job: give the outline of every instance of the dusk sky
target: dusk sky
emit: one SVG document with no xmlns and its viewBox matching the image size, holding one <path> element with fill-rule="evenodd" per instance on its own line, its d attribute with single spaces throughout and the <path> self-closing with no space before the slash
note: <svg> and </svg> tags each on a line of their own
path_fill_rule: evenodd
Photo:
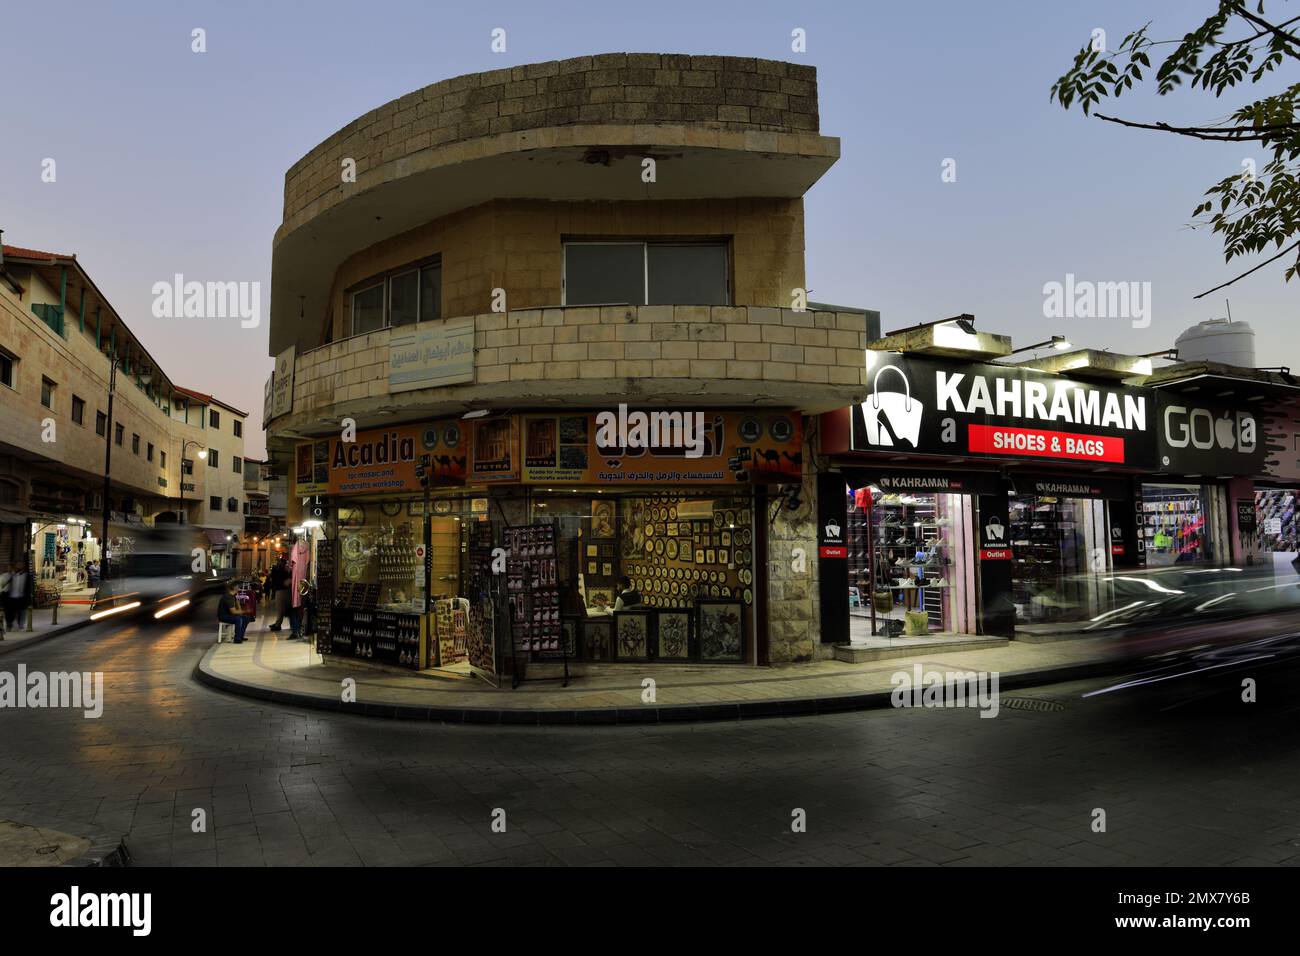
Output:
<svg viewBox="0 0 1300 956">
<path fill-rule="evenodd" d="M 1256 262 L 1224 264 L 1219 238 L 1185 226 L 1204 189 L 1253 157 L 1262 167 L 1268 158 L 1254 145 L 1213 144 L 1115 127 L 1049 103 L 1048 90 L 1095 27 L 1105 28 L 1111 45 L 1149 18 L 1152 37 L 1181 36 L 1213 8 L 1208 0 L 1135 0 L 1072 4 L 1038 2 L 822 3 L 581 3 L 255 2 L 13 4 L 0 20 L 0 55 L 7 91 L 0 162 L 0 223 L 6 243 L 75 255 L 172 378 L 246 410 L 260 426 L 263 382 L 272 367 L 266 344 L 272 237 L 281 220 L 283 176 L 289 166 L 333 132 L 376 105 L 443 78 L 519 64 L 603 52 L 672 52 L 766 57 L 810 63 L 819 71 L 821 133 L 842 139 L 842 158 L 806 197 L 807 281 L 814 300 L 879 309 L 886 329 L 970 311 L 981 329 L 1009 334 L 1021 345 L 1061 333 L 1077 344 L 1138 353 L 1168 348 L 1183 328 L 1231 311 L 1256 329 L 1258 364 L 1300 366 L 1294 331 L 1300 282 L 1284 285 L 1280 261 L 1220 293 L 1192 298 Z M 158 319 L 151 316 L 152 285 L 180 273 L 190 280 L 261 282 L 261 327 L 242 330 L 238 319 Z M 1151 324 L 1137 330 L 1125 319 L 1044 319 L 1044 286 L 1069 274 L 1078 280 L 1151 282 Z M 1201 92 L 1125 97 L 1103 110 L 1139 120 L 1211 121 L 1253 96 L 1249 87 L 1220 102 Z M 1259 86 L 1262 96 L 1297 80 L 1293 69 Z M 489 51 L 492 28 L 507 29 L 508 53 Z M 256 427 L 247 432 L 250 457 L 263 454 L 263 436 Z M 190 52 L 193 28 L 207 30 L 207 53 Z M 791 53 L 790 33 L 807 30 L 807 53 Z M 56 159 L 57 182 L 41 182 L 42 159 Z M 942 163 L 955 159 L 957 182 L 942 182 Z"/>
</svg>

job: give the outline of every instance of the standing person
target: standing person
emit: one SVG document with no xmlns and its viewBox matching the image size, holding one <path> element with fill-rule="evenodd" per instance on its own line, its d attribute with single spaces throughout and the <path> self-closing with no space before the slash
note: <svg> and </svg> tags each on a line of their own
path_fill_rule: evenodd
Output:
<svg viewBox="0 0 1300 956">
<path fill-rule="evenodd" d="M 280 556 L 271 570 L 269 578 L 268 605 L 268 615 L 272 608 L 278 610 L 277 620 L 269 626 L 271 630 L 280 631 L 286 609 L 284 596 L 287 592 L 290 573 L 284 556 Z M 276 595 L 280 595 L 280 600 L 276 600 Z"/>
<path fill-rule="evenodd" d="M 13 575 L 12 566 L 8 565 L 0 565 L 0 604 L 3 608 L 3 616 L 0 616 L 0 636 L 8 629 L 8 615 L 7 600 L 9 584 Z"/>
<path fill-rule="evenodd" d="M 310 551 L 306 541 L 299 538 L 293 549 L 290 567 L 291 571 L 290 580 L 289 611 L 292 634 L 292 639 L 296 640 L 300 637 L 302 629 L 302 615 L 307 586 L 307 575 Z"/>
<path fill-rule="evenodd" d="M 235 629 L 234 644 L 244 643 L 244 634 L 250 619 L 249 613 L 242 607 L 237 598 L 238 586 L 233 579 L 226 583 L 225 590 L 218 603 L 217 616 L 219 622 L 233 624 Z"/>
<path fill-rule="evenodd" d="M 13 629 L 16 621 L 20 620 L 22 613 L 31 602 L 32 592 L 32 576 L 23 563 L 14 564 L 9 581 L 4 593 L 4 612 L 7 629 Z"/>
</svg>

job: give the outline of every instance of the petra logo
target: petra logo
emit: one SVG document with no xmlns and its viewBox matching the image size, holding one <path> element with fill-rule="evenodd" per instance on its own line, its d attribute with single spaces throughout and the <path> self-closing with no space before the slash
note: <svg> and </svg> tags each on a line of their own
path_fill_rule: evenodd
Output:
<svg viewBox="0 0 1300 956">
<path fill-rule="evenodd" d="M 836 521 L 832 519 L 825 526 L 825 533 L 827 538 L 832 539 L 838 539 L 840 536 L 840 527 Z"/>
<path fill-rule="evenodd" d="M 986 536 L 989 541 L 1004 541 L 1006 528 L 998 516 L 992 516 L 985 528 Z"/>
<path fill-rule="evenodd" d="M 868 444 L 890 448 L 900 441 L 906 442 L 914 448 L 918 446 L 923 409 L 923 405 L 910 395 L 910 383 L 905 373 L 895 365 L 885 365 L 877 371 L 873 380 L 871 397 L 861 405 L 864 416 Z M 888 371 L 894 371 L 902 380 L 904 390 L 900 392 L 881 392 L 880 387 L 881 376 Z"/>
<path fill-rule="evenodd" d="M 1255 417 L 1247 412 L 1236 412 L 1235 419 L 1231 412 L 1218 419 L 1207 409 L 1172 405 L 1165 409 L 1164 418 L 1165 440 L 1173 448 L 1184 448 L 1189 445 L 1200 450 L 1209 450 L 1217 447 L 1224 450 L 1234 450 L 1244 454 L 1254 453 L 1257 443 L 1257 429 Z"/>
</svg>

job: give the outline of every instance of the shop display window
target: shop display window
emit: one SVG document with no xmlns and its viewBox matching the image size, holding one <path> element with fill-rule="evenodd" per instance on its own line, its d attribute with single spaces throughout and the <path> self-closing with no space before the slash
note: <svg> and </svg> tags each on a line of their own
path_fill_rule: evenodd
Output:
<svg viewBox="0 0 1300 956">
<path fill-rule="evenodd" d="M 375 595 L 375 606 L 381 610 L 423 613 L 426 593 L 422 563 L 416 552 L 423 546 L 423 522 L 420 514 L 412 515 L 406 501 L 352 501 L 338 509 L 338 576 L 340 584 L 373 586 Z"/>
<path fill-rule="evenodd" d="M 752 631 L 755 574 L 753 566 L 754 518 L 750 499 L 741 496 L 653 491 L 615 495 L 576 493 L 537 496 L 530 502 L 529 521 L 548 523 L 556 529 L 560 634 L 572 633 L 571 645 L 578 656 L 587 660 L 684 662 L 693 661 L 741 662 L 747 659 Z M 628 577 L 635 603 L 619 607 L 621 577 Z M 574 622 L 567 633 L 561 623 L 567 618 Z M 726 605 L 719 612 L 711 605 Z"/>
<path fill-rule="evenodd" d="M 877 637 L 916 636 L 953 630 L 951 591 L 954 571 L 951 528 L 955 516 L 960 512 L 960 495 L 884 493 L 873 487 L 848 491 L 846 536 L 849 566 L 849 596 L 852 639 L 866 639 L 874 609 Z"/>
<path fill-rule="evenodd" d="M 1264 554 L 1293 554 L 1300 551 L 1300 527 L 1297 504 L 1300 494 L 1294 489 L 1260 489 L 1255 491 L 1256 514 L 1260 552 Z"/>
<path fill-rule="evenodd" d="M 1202 487 L 1198 485 L 1168 485 L 1144 484 L 1142 490 L 1143 534 L 1147 565 L 1153 567 L 1193 562 L 1203 562 L 1209 558 L 1208 537 L 1206 522 L 1206 509 Z"/>
</svg>

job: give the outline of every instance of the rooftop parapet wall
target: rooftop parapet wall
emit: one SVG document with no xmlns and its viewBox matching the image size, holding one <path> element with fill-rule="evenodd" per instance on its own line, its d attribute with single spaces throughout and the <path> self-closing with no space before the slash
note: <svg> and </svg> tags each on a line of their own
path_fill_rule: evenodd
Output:
<svg viewBox="0 0 1300 956">
<path fill-rule="evenodd" d="M 342 200 L 340 166 L 343 158 L 355 159 L 359 186 L 369 171 L 432 147 L 498 134 L 562 126 L 660 124 L 698 126 L 722 131 L 817 135 L 819 126 L 815 67 L 754 58 L 643 53 L 614 53 L 533 64 L 461 76 L 431 84 L 370 111 L 329 137 L 291 167 L 285 177 L 284 220 L 288 222 L 332 189 Z"/>
</svg>

